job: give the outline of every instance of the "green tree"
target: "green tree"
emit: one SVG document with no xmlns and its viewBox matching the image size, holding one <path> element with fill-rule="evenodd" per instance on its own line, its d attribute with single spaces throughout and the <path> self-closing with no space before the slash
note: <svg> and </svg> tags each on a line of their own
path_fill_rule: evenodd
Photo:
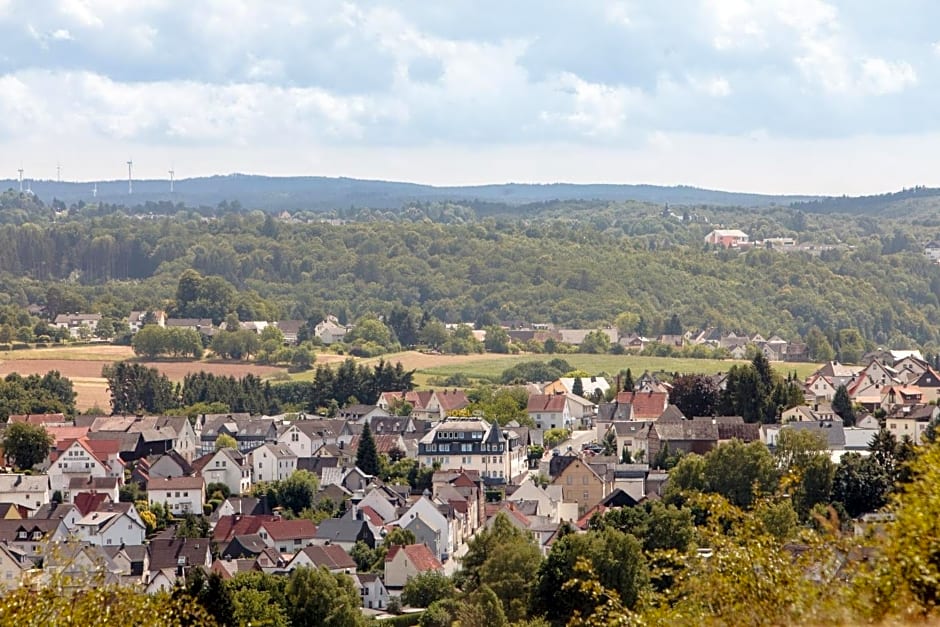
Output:
<svg viewBox="0 0 940 627">
<path fill-rule="evenodd" d="M 737 507 L 750 508 L 759 496 L 772 494 L 776 489 L 778 481 L 778 473 L 773 457 L 764 444 L 758 441 L 745 444 L 738 440 L 733 440 L 712 450 L 705 456 L 703 469 L 704 491 L 717 493 Z"/>
<path fill-rule="evenodd" d="M 486 332 L 484 346 L 486 351 L 493 353 L 509 353 L 510 337 L 507 331 L 500 326 L 496 325 L 491 325 L 484 328 Z"/>
<path fill-rule="evenodd" d="M 713 379 L 705 375 L 697 374 L 678 375 L 673 381 L 673 386 L 669 392 L 669 402 L 677 407 L 686 417 L 691 418 L 698 416 L 715 416 L 719 408 L 721 392 Z"/>
<path fill-rule="evenodd" d="M 521 530 L 512 524 L 503 512 L 496 516 L 490 527 L 478 532 L 468 543 L 468 549 L 461 562 L 458 585 L 466 592 L 476 591 L 484 586 L 489 587 L 500 601 L 506 618 L 514 622 L 525 617 L 529 596 L 533 583 L 533 577 L 541 561 L 540 551 L 529 533 Z"/>
<path fill-rule="evenodd" d="M 640 544 L 634 536 L 611 527 L 582 534 L 570 533 L 555 541 L 547 559 L 539 566 L 533 598 L 533 611 L 546 616 L 553 625 L 565 625 L 576 611 L 587 612 L 593 608 L 583 606 L 584 600 L 573 595 L 559 594 L 566 582 L 576 577 L 576 565 L 579 559 L 585 559 L 590 565 L 602 586 L 615 592 L 627 608 L 634 608 L 648 581 L 647 567 Z"/>
<path fill-rule="evenodd" d="M 572 385 L 572 391 L 571 393 L 577 396 L 584 397 L 585 392 L 582 380 L 583 377 L 575 376 Z"/>
<path fill-rule="evenodd" d="M 356 466 L 365 473 L 369 475 L 376 476 L 380 473 L 380 466 L 375 441 L 368 423 L 366 423 L 360 435 L 358 448 L 356 454 Z"/>
<path fill-rule="evenodd" d="M 442 573 L 431 571 L 426 571 L 415 576 L 408 580 L 402 591 L 401 598 L 402 603 L 409 606 L 427 608 L 433 603 L 440 600 L 454 598 L 456 594 L 456 589 L 451 578 Z"/>
<path fill-rule="evenodd" d="M 352 580 L 344 574 L 332 574 L 324 566 L 316 569 L 302 567 L 294 570 L 290 573 L 285 589 L 285 608 L 292 625 L 319 625 L 325 627 L 363 627 L 367 624 L 360 610 L 361 600 L 357 590 L 353 587 Z"/>
<path fill-rule="evenodd" d="M 810 358 L 817 362 L 827 362 L 832 361 L 835 357 L 835 352 L 828 339 L 818 326 L 813 326 L 806 336 L 806 343 Z"/>
<path fill-rule="evenodd" d="M 55 441 L 52 435 L 47 432 L 43 426 L 24 423 L 13 423 L 7 425 L 2 437 L 2 447 L 7 461 L 12 463 L 18 469 L 27 470 L 40 463 L 47 457 Z"/>
<path fill-rule="evenodd" d="M 621 312 L 614 320 L 614 327 L 617 328 L 619 337 L 627 336 L 635 332 L 640 321 L 639 315 L 633 312 Z"/>
<path fill-rule="evenodd" d="M 590 332 L 585 336 L 580 345 L 579 351 L 583 353 L 600 354 L 606 353 L 610 347 L 610 338 L 604 331 L 597 329 Z"/>
<path fill-rule="evenodd" d="M 237 450 L 238 446 L 237 440 L 233 436 L 224 433 L 219 435 L 216 439 L 215 444 L 215 450 L 219 450 L 224 448 L 235 449 Z"/>
<path fill-rule="evenodd" d="M 314 505 L 319 487 L 319 481 L 316 474 L 306 470 L 296 470 L 289 477 L 277 483 L 276 492 L 278 504 L 290 510 L 296 515 Z"/>
<path fill-rule="evenodd" d="M 891 477 L 874 457 L 868 456 L 864 457 L 854 452 L 843 454 L 835 470 L 832 485 L 832 500 L 842 504 L 848 514 L 854 518 L 863 514 L 876 511 L 886 504 L 892 485 Z"/>
<path fill-rule="evenodd" d="M 832 408 L 835 413 L 841 417 L 845 426 L 854 426 L 856 419 L 854 408 L 845 385 L 840 385 L 836 390 L 832 402 Z"/>
</svg>

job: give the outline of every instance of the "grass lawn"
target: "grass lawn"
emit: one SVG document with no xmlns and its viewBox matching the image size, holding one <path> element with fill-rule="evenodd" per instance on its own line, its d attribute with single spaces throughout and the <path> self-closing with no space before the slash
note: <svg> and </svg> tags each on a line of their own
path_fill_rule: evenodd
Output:
<svg viewBox="0 0 940 627">
<path fill-rule="evenodd" d="M 613 375 L 623 369 L 630 368 L 636 378 L 645 371 L 655 372 L 660 371 L 686 373 L 715 373 L 727 370 L 736 363 L 748 363 L 743 361 L 615 355 L 568 354 L 564 355 L 519 355 L 497 359 L 493 359 L 488 355 L 450 364 L 444 363 L 435 366 L 419 369 L 416 374 L 416 384 L 427 385 L 430 377 L 446 377 L 460 372 L 471 378 L 482 378 L 497 377 L 507 368 L 516 363 L 533 360 L 548 361 L 556 357 L 564 359 L 575 369 L 581 369 L 593 374 L 604 372 Z M 775 369 L 784 374 L 796 371 L 799 378 L 804 378 L 816 370 L 819 365 L 808 363 L 781 363 L 774 365 Z"/>
<path fill-rule="evenodd" d="M 135 355 L 132 348 L 128 346 L 119 346 L 102 343 L 78 346 L 52 346 L 44 348 L 34 348 L 18 350 L 4 351 L 0 352 L 0 361 L 29 360 L 63 360 L 86 361 L 116 361 L 133 358 Z"/>
</svg>

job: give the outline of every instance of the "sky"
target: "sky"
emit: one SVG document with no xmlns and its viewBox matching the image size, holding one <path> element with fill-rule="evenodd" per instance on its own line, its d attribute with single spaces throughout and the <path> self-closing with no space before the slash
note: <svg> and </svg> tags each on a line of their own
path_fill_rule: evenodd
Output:
<svg viewBox="0 0 940 627">
<path fill-rule="evenodd" d="M 853 1 L 795 0 L 576 0 L 379 0 L 364 2 L 321 0 L 0 0 L 0 178 L 15 178 L 21 166 L 27 179 L 61 180 L 103 180 L 127 177 L 127 160 L 134 160 L 134 178 L 175 178 L 234 173 L 343 176 L 454 185 L 510 182 L 640 183 L 695 186 L 736 191 L 831 195 L 877 193 L 918 185 L 940 186 L 940 2 L 929 0 Z"/>
</svg>

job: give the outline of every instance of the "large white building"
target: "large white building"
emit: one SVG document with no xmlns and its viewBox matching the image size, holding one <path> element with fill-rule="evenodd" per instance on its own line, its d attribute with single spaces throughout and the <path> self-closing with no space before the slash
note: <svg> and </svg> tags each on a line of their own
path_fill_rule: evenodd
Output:
<svg viewBox="0 0 940 627">
<path fill-rule="evenodd" d="M 436 426 L 419 441 L 418 459 L 420 463 L 429 466 L 439 462 L 441 470 L 478 470 L 486 483 L 507 483 L 527 471 L 527 445 L 516 431 L 490 423 L 480 418 L 447 418 Z"/>
</svg>

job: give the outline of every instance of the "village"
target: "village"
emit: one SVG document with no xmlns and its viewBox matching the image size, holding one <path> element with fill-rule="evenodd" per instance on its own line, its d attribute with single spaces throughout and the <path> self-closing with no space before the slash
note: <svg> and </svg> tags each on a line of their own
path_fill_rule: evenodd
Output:
<svg viewBox="0 0 940 627">
<path fill-rule="evenodd" d="M 389 609 L 410 579 L 424 572 L 455 573 L 473 535 L 501 515 L 533 537 L 546 556 L 562 528 L 586 531 L 594 515 L 659 499 L 670 476 L 658 461 L 670 454 L 706 453 L 731 441 L 761 442 L 772 450 L 784 430 L 809 431 L 823 437 L 833 462 L 850 451 L 865 455 L 882 427 L 897 438 L 919 442 L 937 419 L 940 376 L 916 351 L 879 351 L 865 356 L 865 367 L 827 362 L 801 384 L 805 403 L 782 412 L 775 424 L 747 423 L 742 416 L 685 416 L 670 400 L 671 384 L 646 372 L 626 390 L 600 376 L 527 383 L 529 427 L 515 422 L 502 425 L 466 411 L 470 401 L 460 388 L 381 393 L 375 405 L 349 405 L 333 418 L 300 414 L 265 416 L 242 414 L 199 415 L 194 422 L 183 416 L 79 416 L 70 421 L 63 414 L 13 415 L 8 422 L 42 426 L 54 442 L 45 461 L 29 472 L 0 474 L 0 586 L 40 585 L 48 573 L 101 572 L 106 582 L 138 587 L 151 593 L 170 589 L 197 566 L 226 579 L 246 570 L 284 575 L 301 566 L 326 567 L 330 572 L 348 574 L 361 594 L 362 611 L 375 617 Z M 272 502 L 259 487 L 287 481 L 299 471 L 316 477 L 315 502 L 336 504 L 331 517 L 299 517 Z M 405 482 L 387 483 L 356 465 L 363 441 L 388 463 L 412 459 L 430 478 L 421 490 Z M 853 425 L 846 424 L 832 406 L 841 387 L 860 411 Z M 382 566 L 363 573 L 352 556 L 366 549 L 386 548 Z M 149 528 L 139 507 L 161 509 L 172 523 L 160 532 Z M 205 521 L 205 532 L 179 537 L 178 525 L 197 518 Z M 385 540 L 402 529 L 409 543 L 386 545 Z M 708 375 L 719 389 L 727 375 Z"/>
</svg>

